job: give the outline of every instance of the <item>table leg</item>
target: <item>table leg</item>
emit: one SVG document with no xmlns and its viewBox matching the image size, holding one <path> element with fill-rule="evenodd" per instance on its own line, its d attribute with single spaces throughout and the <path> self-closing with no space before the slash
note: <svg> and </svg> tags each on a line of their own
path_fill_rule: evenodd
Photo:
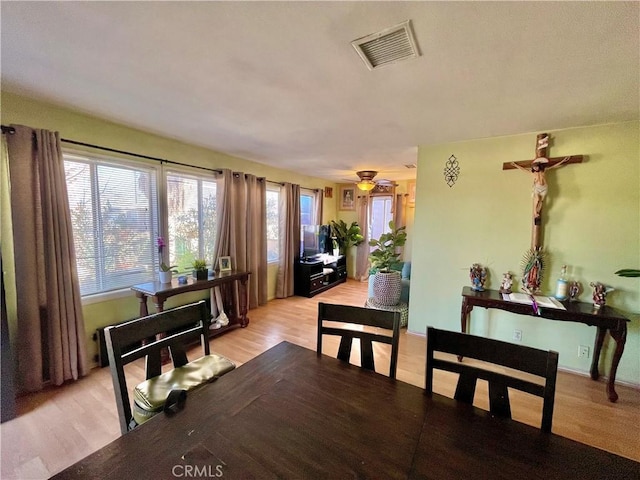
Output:
<svg viewBox="0 0 640 480">
<path fill-rule="evenodd" d="M 467 324 L 468 318 L 473 308 L 473 305 L 469 304 L 467 298 L 463 296 L 461 311 L 461 332 L 466 334 L 467 330 Z M 463 356 L 458 355 L 457 358 L 460 363 L 464 357 Z"/>
<path fill-rule="evenodd" d="M 596 336 L 594 344 L 594 349 L 590 373 L 592 380 L 597 380 L 599 377 L 599 359 L 601 352 L 606 332 L 606 328 L 598 327 L 597 328 Z"/>
<path fill-rule="evenodd" d="M 249 323 L 249 319 L 247 316 L 249 296 L 248 287 L 248 276 L 239 280 L 240 284 L 240 290 L 238 294 L 239 297 L 236 303 L 239 306 L 240 324 L 241 327 L 246 327 Z"/>
<path fill-rule="evenodd" d="M 171 362 L 171 357 L 167 347 L 161 349 L 161 364 L 165 365 Z M 163 305 L 164 307 L 164 299 L 155 297 L 153 299 L 157 314 L 164 310 Z M 160 333 L 156 335 L 156 341 L 166 337 L 166 333 Z"/>
<path fill-rule="evenodd" d="M 627 332 L 627 327 L 626 322 L 620 322 L 622 325 L 618 328 L 614 329 L 610 329 L 610 334 L 616 342 L 616 347 L 613 358 L 607 386 L 607 395 L 610 402 L 616 402 L 618 399 L 618 395 L 615 391 L 615 379 L 619 363 L 625 347 Z"/>
<path fill-rule="evenodd" d="M 159 313 L 163 311 L 164 300 L 159 299 L 155 299 L 154 301 L 155 309 L 156 307 L 156 312 Z"/>
<path fill-rule="evenodd" d="M 462 303 L 461 314 L 461 332 L 466 334 L 467 330 L 467 320 L 469 315 L 473 308 L 473 305 L 469 305 L 469 303 L 466 297 L 463 297 Z"/>
<path fill-rule="evenodd" d="M 147 297 L 148 296 L 140 292 L 136 292 L 136 296 L 137 296 L 140 303 L 139 312 L 139 316 L 142 317 L 148 316 Z"/>
<path fill-rule="evenodd" d="M 211 288 L 210 289 L 210 307 L 211 323 L 215 322 L 216 319 L 219 314 L 217 307 L 214 287 L 213 287 Z"/>
</svg>

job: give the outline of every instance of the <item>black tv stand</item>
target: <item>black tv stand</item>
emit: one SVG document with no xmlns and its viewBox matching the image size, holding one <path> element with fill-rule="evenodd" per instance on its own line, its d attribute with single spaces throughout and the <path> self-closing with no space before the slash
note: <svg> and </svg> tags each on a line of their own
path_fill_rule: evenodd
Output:
<svg viewBox="0 0 640 480">
<path fill-rule="evenodd" d="M 346 281 L 347 277 L 346 258 L 344 255 L 340 255 L 335 262 L 325 264 L 321 259 L 305 259 L 301 260 L 296 264 L 295 275 L 295 294 L 300 296 L 311 297 Z"/>
</svg>

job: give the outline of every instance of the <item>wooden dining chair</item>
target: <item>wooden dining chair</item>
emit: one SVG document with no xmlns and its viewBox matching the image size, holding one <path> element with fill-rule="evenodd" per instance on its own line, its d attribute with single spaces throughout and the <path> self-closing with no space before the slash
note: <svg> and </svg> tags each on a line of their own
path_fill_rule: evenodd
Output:
<svg viewBox="0 0 640 480">
<path fill-rule="evenodd" d="M 362 368 L 375 371 L 373 348 L 372 341 L 391 345 L 389 378 L 396 378 L 400 323 L 401 316 L 399 312 L 395 312 L 351 306 L 319 303 L 318 308 L 317 354 L 322 355 L 322 347 L 323 335 L 335 335 L 341 337 L 337 358 L 349 363 L 353 341 L 356 338 L 360 340 L 361 364 Z M 338 322 L 346 324 L 368 326 L 391 330 L 390 334 L 378 333 L 345 327 L 326 326 L 324 322 Z"/>
<path fill-rule="evenodd" d="M 184 393 L 214 380 L 235 368 L 235 364 L 223 356 L 210 353 L 209 338 L 210 315 L 203 300 L 197 303 L 176 308 L 105 328 L 104 331 L 121 431 L 124 434 L 163 410 L 170 394 L 174 391 L 181 394 L 172 397 L 184 401 Z M 134 402 L 132 411 L 125 375 L 124 365 L 146 356 L 145 369 L 146 380 L 135 387 L 133 391 Z M 190 362 L 187 357 L 186 348 L 200 338 L 204 355 Z M 168 349 L 173 362 L 173 368 L 162 374 L 161 353 L 163 349 Z M 160 333 L 167 334 L 161 339 Z"/>
<path fill-rule="evenodd" d="M 427 327 L 426 393 L 431 394 L 433 390 L 433 370 L 438 369 L 458 373 L 459 377 L 454 397 L 458 401 L 473 404 L 477 379 L 487 380 L 489 386 L 490 413 L 500 417 L 511 418 L 508 388 L 514 388 L 543 398 L 541 430 L 545 432 L 551 432 L 558 362 L 558 353 L 554 351 L 546 351 L 487 338 Z M 451 361 L 433 357 L 435 352 L 442 352 L 494 364 L 538 376 L 545 380 L 542 384 L 490 370 L 486 370 L 479 366 L 471 366 L 455 360 Z"/>
</svg>

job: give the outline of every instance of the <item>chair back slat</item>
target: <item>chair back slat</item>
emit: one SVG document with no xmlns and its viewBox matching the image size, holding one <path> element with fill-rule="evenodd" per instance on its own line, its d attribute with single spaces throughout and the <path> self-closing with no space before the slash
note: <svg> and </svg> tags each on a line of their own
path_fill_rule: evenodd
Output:
<svg viewBox="0 0 640 480">
<path fill-rule="evenodd" d="M 547 369 L 547 356 L 539 354 L 540 350 L 530 347 L 503 342 L 498 342 L 492 339 L 442 330 L 438 334 L 438 351 L 488 362 L 540 376 L 545 376 Z"/>
<path fill-rule="evenodd" d="M 136 343 L 148 338 L 152 338 L 159 332 L 170 332 L 174 330 L 179 330 L 186 326 L 194 325 L 204 319 L 208 321 L 209 316 L 207 311 L 205 302 L 202 301 L 195 304 L 187 305 L 163 312 L 161 312 L 120 324 L 105 328 L 105 336 L 107 330 L 111 332 L 112 342 L 121 347 L 125 347 Z"/>
<path fill-rule="evenodd" d="M 497 416 L 511 418 L 511 412 L 508 388 L 514 388 L 543 398 L 543 406 L 541 430 L 551 432 L 558 361 L 558 353 L 554 351 L 546 351 L 486 338 L 427 327 L 426 390 L 429 395 L 433 390 L 433 370 L 437 369 L 460 373 L 454 399 L 472 404 L 478 379 L 486 380 L 489 384 L 490 411 Z M 456 355 L 460 361 L 464 357 L 494 364 L 538 376 L 545 381 L 541 384 L 507 374 L 451 361 L 434 358 L 435 351 Z"/>
<path fill-rule="evenodd" d="M 170 334 L 164 338 L 156 339 L 155 338 L 149 339 L 147 344 L 137 347 L 132 350 L 122 354 L 122 360 L 125 365 L 140 358 L 153 355 L 154 356 L 159 355 L 163 348 L 170 348 L 174 362 L 177 356 L 180 357 L 180 352 L 185 352 L 184 345 L 191 343 L 203 335 L 202 323 L 198 323 L 197 325 L 180 332 Z"/>
<path fill-rule="evenodd" d="M 360 339 L 361 367 L 367 369 L 375 371 L 375 364 L 373 350 L 373 342 L 385 343 L 391 345 L 390 366 L 390 377 L 395 379 L 397 368 L 397 361 L 399 342 L 400 321 L 401 313 L 343 305 L 327 304 L 320 302 L 318 308 L 317 354 L 321 356 L 323 335 L 333 335 L 341 337 L 337 358 L 343 361 L 349 362 L 353 340 Z M 349 324 L 369 326 L 393 331 L 390 334 L 376 333 L 350 329 L 348 328 Z M 333 326 L 325 326 L 325 322 L 339 322 L 347 325 L 343 328 L 337 328 Z"/>
<path fill-rule="evenodd" d="M 389 311 L 352 306 L 321 303 L 319 305 L 319 312 L 325 321 L 334 321 L 382 328 L 389 330 L 393 330 L 394 326 L 394 320 L 393 315 L 388 315 Z"/>
</svg>

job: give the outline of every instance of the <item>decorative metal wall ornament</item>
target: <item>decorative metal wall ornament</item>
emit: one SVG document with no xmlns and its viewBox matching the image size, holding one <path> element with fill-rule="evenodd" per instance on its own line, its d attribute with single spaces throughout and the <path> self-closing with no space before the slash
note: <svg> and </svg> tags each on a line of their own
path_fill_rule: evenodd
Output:
<svg viewBox="0 0 640 480">
<path fill-rule="evenodd" d="M 445 165 L 444 171 L 444 175 L 446 183 L 451 187 L 454 185 L 458 178 L 460 170 L 459 164 L 456 157 L 452 154 L 447 161 Z"/>
</svg>

